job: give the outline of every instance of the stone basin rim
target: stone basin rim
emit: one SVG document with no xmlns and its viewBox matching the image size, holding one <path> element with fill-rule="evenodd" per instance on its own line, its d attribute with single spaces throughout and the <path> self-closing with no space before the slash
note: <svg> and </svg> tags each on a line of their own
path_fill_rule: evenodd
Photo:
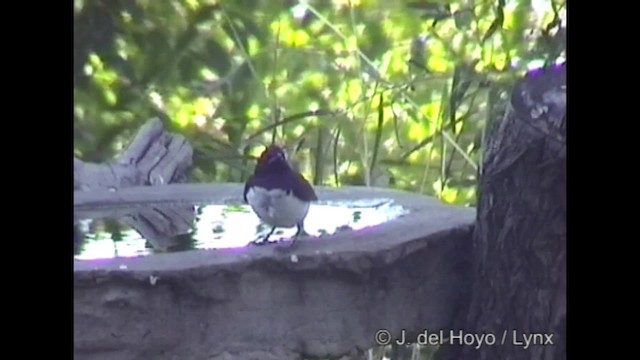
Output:
<svg viewBox="0 0 640 360">
<path fill-rule="evenodd" d="M 295 257 L 296 261 L 291 260 L 288 265 L 292 267 L 304 268 L 312 263 L 317 265 L 323 261 L 305 261 L 310 258 L 329 256 L 333 259 L 343 257 L 347 258 L 364 257 L 374 253 L 396 250 L 397 255 L 389 257 L 388 261 L 403 255 L 408 251 L 420 249 L 431 239 L 440 238 L 441 233 L 471 226 L 475 219 L 475 209 L 448 205 L 430 197 L 398 190 L 355 186 L 336 188 L 317 186 L 316 191 L 321 201 L 353 201 L 386 198 L 394 200 L 394 204 L 404 207 L 409 213 L 387 222 L 357 231 L 349 231 L 323 236 L 322 240 L 312 239 L 300 239 L 298 245 L 289 252 L 281 252 L 273 245 L 208 250 L 198 249 L 180 252 L 133 257 L 92 260 L 74 260 L 74 274 L 79 275 L 103 271 L 144 272 L 159 274 L 167 271 L 186 270 L 194 268 L 226 266 L 270 258 L 285 260 Z M 87 211 L 150 204 L 208 203 L 241 200 L 244 185 L 239 183 L 216 183 L 212 184 L 174 184 L 125 188 L 115 191 L 106 190 L 86 192 L 76 191 L 74 195 L 74 211 L 83 212 Z"/>
</svg>

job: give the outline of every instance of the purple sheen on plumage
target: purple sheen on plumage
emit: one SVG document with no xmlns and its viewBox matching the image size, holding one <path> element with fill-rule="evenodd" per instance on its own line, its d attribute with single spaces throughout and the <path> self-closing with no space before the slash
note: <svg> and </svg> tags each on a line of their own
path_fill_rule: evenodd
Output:
<svg viewBox="0 0 640 360">
<path fill-rule="evenodd" d="M 289 165 L 283 150 L 279 146 L 271 145 L 263 152 L 258 160 L 254 173 L 246 182 L 244 192 L 244 200 L 247 201 L 246 195 L 251 187 L 255 186 L 267 189 L 268 190 L 279 189 L 292 192 L 298 198 L 304 201 L 313 201 L 318 199 L 313 188 L 309 182 L 300 174 L 292 169 Z"/>
<path fill-rule="evenodd" d="M 259 157 L 254 171 L 254 175 L 263 174 L 274 172 L 280 172 L 291 168 L 286 160 L 286 156 L 283 149 L 276 145 L 271 145 L 264 150 Z"/>
<path fill-rule="evenodd" d="M 280 159 L 286 159 L 285 153 L 283 149 L 279 146 L 275 145 L 270 145 L 263 151 L 258 161 L 264 163 L 271 163 Z"/>
</svg>

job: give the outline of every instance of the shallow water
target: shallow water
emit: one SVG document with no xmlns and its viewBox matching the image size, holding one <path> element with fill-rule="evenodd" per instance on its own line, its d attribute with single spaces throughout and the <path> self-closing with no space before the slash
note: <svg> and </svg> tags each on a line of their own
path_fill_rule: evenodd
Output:
<svg viewBox="0 0 640 360">
<path fill-rule="evenodd" d="M 265 236 L 272 228 L 261 223 L 248 205 L 229 205 L 211 204 L 206 206 L 184 205 L 164 205 L 140 207 L 117 219 L 110 217 L 77 219 L 74 229 L 74 258 L 81 260 L 141 256 L 164 252 L 172 252 L 196 249 L 208 249 L 242 247 Z M 341 231 L 355 231 L 391 220 L 406 214 L 407 210 L 387 199 L 373 199 L 364 201 L 315 203 L 311 206 L 305 222 L 305 230 L 310 236 L 320 239 L 324 236 Z M 296 227 L 288 229 L 278 227 L 269 239 L 270 242 L 290 239 L 296 232 Z"/>
</svg>

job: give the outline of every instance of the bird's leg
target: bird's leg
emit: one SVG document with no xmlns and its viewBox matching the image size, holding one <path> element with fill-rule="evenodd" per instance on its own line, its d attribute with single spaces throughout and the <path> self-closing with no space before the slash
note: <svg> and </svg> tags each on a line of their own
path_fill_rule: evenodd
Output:
<svg viewBox="0 0 640 360">
<path fill-rule="evenodd" d="M 291 238 L 278 246 L 279 248 L 284 249 L 293 249 L 294 245 L 298 244 L 297 243 L 297 238 L 301 235 L 308 235 L 304 229 L 303 223 L 301 222 L 296 225 L 297 229 L 297 231 L 292 238 Z"/>
<path fill-rule="evenodd" d="M 259 238 L 254 241 L 253 242 L 254 245 L 260 245 L 266 243 L 271 235 L 273 234 L 276 228 L 277 227 L 273 226 L 269 233 L 265 236 L 261 238 Z"/>
<path fill-rule="evenodd" d="M 295 235 L 294 234 L 294 238 L 297 238 L 302 235 L 304 236 L 309 235 L 305 230 L 304 228 L 304 224 L 301 222 L 297 224 L 297 231 Z"/>
<path fill-rule="evenodd" d="M 267 242 L 269 238 L 274 232 L 276 228 L 277 227 L 273 226 L 270 232 L 264 237 L 262 241 L 265 242 Z"/>
</svg>

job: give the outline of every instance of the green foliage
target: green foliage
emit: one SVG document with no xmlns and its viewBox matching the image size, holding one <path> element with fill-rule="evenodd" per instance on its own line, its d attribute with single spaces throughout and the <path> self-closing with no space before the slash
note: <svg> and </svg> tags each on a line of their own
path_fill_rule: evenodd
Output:
<svg viewBox="0 0 640 360">
<path fill-rule="evenodd" d="M 559 30 L 565 2 L 521 0 L 395 1 L 367 0 L 338 0 L 306 3 L 290 1 L 123 0 L 115 1 L 86 0 L 75 2 L 75 154 L 87 161 L 105 161 L 122 149 L 148 117 L 160 116 L 172 130 L 184 134 L 195 147 L 195 165 L 191 181 L 244 181 L 252 165 L 248 159 L 261 151 L 260 145 L 276 141 L 292 148 L 304 141 L 295 158 L 302 171 L 317 184 L 334 185 L 361 184 L 388 186 L 435 195 L 448 202 L 467 205 L 475 203 L 475 185 L 485 126 L 500 116 L 511 81 L 525 70 L 530 61 L 553 61 L 564 52 L 564 29 Z M 533 12 L 534 6 L 545 11 Z"/>
</svg>

